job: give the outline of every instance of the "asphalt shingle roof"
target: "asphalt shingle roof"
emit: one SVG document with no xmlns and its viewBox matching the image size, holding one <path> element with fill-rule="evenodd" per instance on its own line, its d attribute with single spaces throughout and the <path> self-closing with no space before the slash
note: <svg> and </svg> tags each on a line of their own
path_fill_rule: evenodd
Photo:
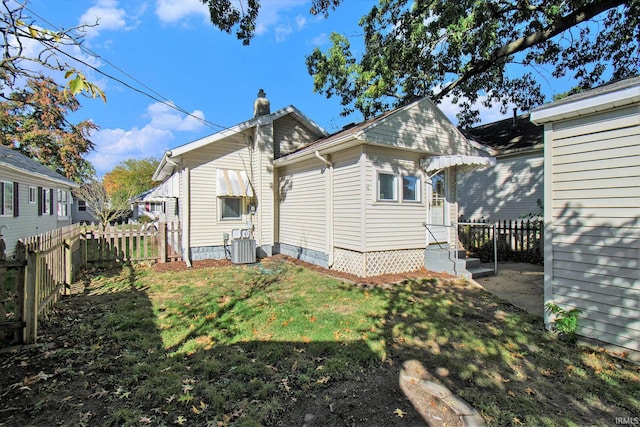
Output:
<svg viewBox="0 0 640 427">
<path fill-rule="evenodd" d="M 20 169 L 28 173 L 39 175 L 60 182 L 68 183 L 69 185 L 76 186 L 77 184 L 63 176 L 51 170 L 45 166 L 13 149 L 0 145 L 0 166 L 6 166 Z"/>
</svg>

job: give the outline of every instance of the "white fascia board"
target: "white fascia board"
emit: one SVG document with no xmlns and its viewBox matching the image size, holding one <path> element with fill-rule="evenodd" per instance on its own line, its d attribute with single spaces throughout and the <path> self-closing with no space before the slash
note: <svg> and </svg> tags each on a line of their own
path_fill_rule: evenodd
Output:
<svg viewBox="0 0 640 427">
<path fill-rule="evenodd" d="M 531 113 L 530 119 L 533 123 L 538 125 L 573 118 L 640 102 L 640 85 L 630 87 L 605 93 L 571 101 L 554 103 L 534 109 Z"/>
<path fill-rule="evenodd" d="M 360 133 L 354 134 L 350 133 L 341 138 L 315 144 L 312 144 L 298 151 L 283 157 L 274 160 L 274 167 L 280 167 L 285 166 L 316 157 L 316 150 L 322 154 L 328 154 L 366 143 L 360 137 Z"/>
</svg>

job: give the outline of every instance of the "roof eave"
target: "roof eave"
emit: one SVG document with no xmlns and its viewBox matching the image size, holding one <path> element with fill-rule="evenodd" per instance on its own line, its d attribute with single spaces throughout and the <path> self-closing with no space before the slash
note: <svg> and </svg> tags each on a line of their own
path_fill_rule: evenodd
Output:
<svg viewBox="0 0 640 427">
<path fill-rule="evenodd" d="M 583 97 L 571 102 L 570 98 L 536 108 L 531 113 L 531 121 L 537 125 L 569 119 L 592 114 L 606 110 L 633 104 L 640 103 L 640 83 L 629 87 L 609 91 L 591 96 Z"/>
<path fill-rule="evenodd" d="M 0 162 L 2 166 L 20 173 L 23 173 L 35 177 L 42 179 L 71 187 L 76 188 L 81 185 L 73 181 L 67 179 L 61 176 L 61 178 L 55 178 L 47 175 L 21 168 L 11 164 L 3 162 Z"/>
</svg>

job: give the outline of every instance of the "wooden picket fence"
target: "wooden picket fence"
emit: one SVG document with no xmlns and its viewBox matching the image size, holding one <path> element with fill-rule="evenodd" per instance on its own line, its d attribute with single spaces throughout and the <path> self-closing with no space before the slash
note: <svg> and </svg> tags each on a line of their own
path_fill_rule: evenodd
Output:
<svg viewBox="0 0 640 427">
<path fill-rule="evenodd" d="M 157 229 L 141 225 L 126 224 L 105 226 L 99 225 L 82 225 L 76 224 L 24 239 L 18 243 L 13 259 L 7 261 L 3 250 L 0 250 L 0 341 L 13 337 L 13 343 L 36 343 L 38 319 L 49 314 L 61 295 L 67 292 L 81 270 L 91 264 L 107 265 L 114 263 L 127 263 L 140 261 L 165 262 L 180 260 L 181 232 L 179 225 L 160 223 Z M 0 249 L 4 249 L 4 243 L 0 238 Z"/>
<path fill-rule="evenodd" d="M 493 227 L 495 223 L 495 229 L 497 245 L 497 255 L 499 261 L 518 261 L 536 263 L 543 263 L 543 247 L 542 243 L 543 229 L 543 222 L 535 219 L 502 220 L 494 223 L 484 220 L 470 220 L 464 219 L 464 224 L 458 226 L 459 241 L 468 252 L 483 259 L 493 259 L 494 247 Z"/>
</svg>

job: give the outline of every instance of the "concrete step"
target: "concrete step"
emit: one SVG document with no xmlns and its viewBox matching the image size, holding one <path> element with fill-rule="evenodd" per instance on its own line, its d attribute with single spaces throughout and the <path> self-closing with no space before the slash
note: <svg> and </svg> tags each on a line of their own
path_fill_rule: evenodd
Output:
<svg viewBox="0 0 640 427">
<path fill-rule="evenodd" d="M 471 278 L 475 280 L 476 279 L 483 277 L 494 275 L 494 269 L 492 268 L 488 268 L 480 266 L 476 267 L 467 269 L 470 274 L 471 274 Z"/>
<path fill-rule="evenodd" d="M 469 269 L 480 267 L 481 267 L 482 263 L 480 259 L 478 258 L 469 258 L 465 259 L 466 264 L 466 268 Z"/>
</svg>

